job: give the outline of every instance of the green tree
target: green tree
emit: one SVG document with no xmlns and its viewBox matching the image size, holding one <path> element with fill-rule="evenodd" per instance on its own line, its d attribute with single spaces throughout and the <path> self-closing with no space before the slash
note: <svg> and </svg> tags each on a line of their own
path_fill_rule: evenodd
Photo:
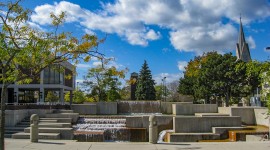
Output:
<svg viewBox="0 0 270 150">
<path fill-rule="evenodd" d="M 143 64 L 139 74 L 136 90 L 136 91 L 135 95 L 137 100 L 155 100 L 156 98 L 156 92 L 154 87 L 155 83 L 153 79 L 152 78 L 151 72 L 146 61 L 144 61 L 144 64 Z"/>
<path fill-rule="evenodd" d="M 102 65 L 100 65 L 94 68 L 92 68 L 88 70 L 88 74 L 84 77 L 84 86 L 95 100 L 96 101 L 114 101 L 121 98 L 119 93 L 120 89 L 121 82 L 118 80 L 124 78 L 126 73 L 127 69 L 119 70 L 117 70 L 117 68 L 113 66 L 109 67 L 108 63 L 113 60 L 108 59 L 103 61 Z"/>
<path fill-rule="evenodd" d="M 55 102 L 59 101 L 59 96 L 56 95 L 56 93 L 55 95 L 53 91 L 48 91 L 48 92 L 45 98 L 45 101 L 51 102 Z"/>
<path fill-rule="evenodd" d="M 74 91 L 73 92 L 73 98 L 72 96 L 73 100 L 73 103 L 78 104 L 82 104 L 83 102 L 87 102 L 88 100 L 88 99 L 84 93 L 84 92 L 80 90 L 76 90 Z M 66 93 L 68 94 L 65 94 L 65 101 L 68 102 L 70 101 L 70 93 Z"/>
<path fill-rule="evenodd" d="M 2 83 L 1 102 L 1 119 L 0 128 L 1 132 L 0 137 L 0 149 L 4 149 L 5 102 L 7 101 L 6 91 L 8 86 L 13 83 L 21 84 L 22 83 L 30 83 L 33 79 L 37 79 L 41 71 L 45 68 L 54 64 L 59 64 L 68 61 L 75 64 L 77 64 L 81 58 L 85 61 L 89 61 L 91 57 L 102 57 L 104 56 L 97 51 L 97 46 L 104 41 L 99 39 L 96 36 L 87 34 L 80 38 L 73 37 L 71 33 L 65 32 L 59 32 L 60 24 L 61 26 L 64 22 L 65 13 L 62 13 L 58 16 L 51 13 L 52 23 L 51 28 L 45 31 L 41 31 L 30 26 L 28 22 L 30 17 L 30 10 L 22 8 L 19 4 L 20 0 L 14 2 L 10 1 L 0 2 L 0 45 L 0 65 L 1 71 L 0 82 Z M 59 71 L 63 71 L 63 69 L 59 69 Z M 45 32 L 47 31 L 53 31 L 51 32 Z"/>
</svg>

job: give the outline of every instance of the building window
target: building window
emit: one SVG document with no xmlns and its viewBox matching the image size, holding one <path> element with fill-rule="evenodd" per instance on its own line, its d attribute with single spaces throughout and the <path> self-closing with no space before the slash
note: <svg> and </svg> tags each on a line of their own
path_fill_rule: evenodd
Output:
<svg viewBox="0 0 270 150">
<path fill-rule="evenodd" d="M 44 69 L 44 80 L 43 78 L 44 84 L 61 84 L 61 80 L 64 80 L 59 78 L 61 78 L 60 72 L 59 74 L 59 71 L 54 68 L 50 67 L 48 67 Z M 59 67 L 61 66 L 56 66 Z"/>
</svg>

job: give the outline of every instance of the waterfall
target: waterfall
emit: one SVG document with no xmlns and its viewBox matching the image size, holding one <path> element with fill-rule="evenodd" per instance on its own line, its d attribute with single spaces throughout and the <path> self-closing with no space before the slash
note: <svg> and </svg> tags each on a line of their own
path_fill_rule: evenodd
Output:
<svg viewBox="0 0 270 150">
<path fill-rule="evenodd" d="M 172 130 L 164 130 L 160 132 L 159 135 L 157 143 L 165 143 L 164 139 L 166 134 L 166 133 L 171 132 L 175 132 Z"/>
</svg>

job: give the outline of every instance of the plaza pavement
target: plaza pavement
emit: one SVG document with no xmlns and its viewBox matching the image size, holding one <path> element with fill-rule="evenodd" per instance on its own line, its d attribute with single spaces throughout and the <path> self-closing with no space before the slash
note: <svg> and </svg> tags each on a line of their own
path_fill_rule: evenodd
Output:
<svg viewBox="0 0 270 150">
<path fill-rule="evenodd" d="M 207 143 L 186 143 L 164 144 L 152 144 L 145 142 L 101 142 L 79 142 L 68 140 L 39 140 L 39 143 L 31 143 L 29 139 L 5 139 L 6 147 L 7 150 L 270 150 L 270 141 L 258 142 L 241 142 Z"/>
</svg>

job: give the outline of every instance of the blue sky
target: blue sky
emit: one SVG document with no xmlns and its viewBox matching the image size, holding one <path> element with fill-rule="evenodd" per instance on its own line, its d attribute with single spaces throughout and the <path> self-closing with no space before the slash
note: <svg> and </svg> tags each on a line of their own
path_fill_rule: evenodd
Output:
<svg viewBox="0 0 270 150">
<path fill-rule="evenodd" d="M 269 0 L 212 0 L 105 0 L 101 1 L 97 0 L 80 1 L 72 0 L 68 1 L 32 0 L 23 0 L 22 5 L 32 10 L 31 20 L 31 24 L 45 30 L 50 23 L 49 12 L 59 13 L 63 11 L 67 13 L 66 23 L 63 27 L 64 30 L 72 32 L 75 35 L 80 36 L 86 33 L 96 34 L 100 38 L 107 36 L 106 42 L 99 47 L 100 52 L 104 53 L 108 57 L 114 57 L 116 61 L 111 64 L 121 69 L 126 67 L 129 69 L 128 78 L 131 72 L 139 72 L 143 61 L 147 60 L 153 76 L 157 83 L 160 83 L 162 77 L 166 76 L 168 81 L 178 80 L 183 74 L 184 68 L 188 61 L 196 56 L 208 51 L 216 50 L 220 53 L 225 53 L 232 52 L 235 56 L 235 49 L 238 36 L 239 22 L 239 17 L 241 13 L 246 39 L 249 44 L 252 59 L 263 61 L 267 60 L 270 55 L 270 52 L 265 51 L 265 47 L 270 46 L 270 4 Z M 86 74 L 88 68 L 98 64 L 95 59 L 86 64 L 82 63 L 77 66 L 78 75 L 77 80 L 82 81 L 82 76 Z"/>
</svg>

